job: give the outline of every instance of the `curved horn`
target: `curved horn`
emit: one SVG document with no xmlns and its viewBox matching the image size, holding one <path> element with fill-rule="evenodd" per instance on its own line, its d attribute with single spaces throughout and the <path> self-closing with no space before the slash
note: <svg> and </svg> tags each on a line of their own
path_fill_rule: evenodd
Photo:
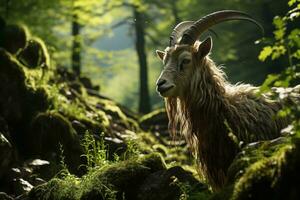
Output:
<svg viewBox="0 0 300 200">
<path fill-rule="evenodd" d="M 170 37 L 170 42 L 169 46 L 174 46 L 176 43 L 178 39 L 178 38 L 182 36 L 184 32 L 185 31 L 189 28 L 194 24 L 194 21 L 186 21 L 179 23 L 173 30 Z"/>
<path fill-rule="evenodd" d="M 263 28 L 255 19 L 254 19 L 249 15 L 245 13 L 239 11 L 231 10 L 225 10 L 216 12 L 213 13 L 205 16 L 200 19 L 193 24 L 190 28 L 185 31 L 180 42 L 180 44 L 187 44 L 192 45 L 197 39 L 200 35 L 211 27 L 222 22 L 233 20 L 243 20 L 251 22 L 258 26 L 264 33 Z"/>
</svg>

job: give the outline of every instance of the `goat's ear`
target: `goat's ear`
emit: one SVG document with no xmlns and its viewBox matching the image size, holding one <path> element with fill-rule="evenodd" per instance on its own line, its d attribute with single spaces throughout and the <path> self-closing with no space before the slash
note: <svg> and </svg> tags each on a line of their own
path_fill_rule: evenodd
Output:
<svg viewBox="0 0 300 200">
<path fill-rule="evenodd" d="M 160 60 L 163 60 L 165 53 L 165 52 L 160 50 L 156 50 L 156 53 Z"/>
<path fill-rule="evenodd" d="M 209 37 L 206 39 L 201 43 L 200 44 L 197 51 L 197 56 L 198 58 L 202 58 L 208 55 L 210 52 L 212 48 L 212 39 L 213 38 Z"/>
</svg>

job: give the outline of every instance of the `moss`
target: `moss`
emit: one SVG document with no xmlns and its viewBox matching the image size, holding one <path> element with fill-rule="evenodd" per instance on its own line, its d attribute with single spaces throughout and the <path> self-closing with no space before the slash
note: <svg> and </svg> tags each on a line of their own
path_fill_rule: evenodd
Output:
<svg viewBox="0 0 300 200">
<path fill-rule="evenodd" d="M 53 157 L 53 152 L 59 162 L 61 152 L 60 143 L 62 146 L 66 159 L 66 163 L 71 171 L 76 173 L 78 168 L 81 163 L 80 161 L 80 157 L 83 153 L 83 150 L 80 145 L 76 132 L 72 127 L 71 123 L 64 117 L 58 113 L 49 111 L 50 112 L 41 113 L 36 116 L 32 121 L 30 130 L 27 136 L 27 141 L 26 143 L 29 153 L 42 156 L 45 160 Z"/>
<path fill-rule="evenodd" d="M 17 57 L 23 65 L 24 64 L 26 67 L 31 68 L 35 68 L 39 67 L 44 68 L 49 68 L 50 66 L 50 60 L 48 52 L 46 47 L 44 43 L 41 39 L 37 38 L 31 38 L 27 43 L 25 47 L 18 53 Z"/>
<path fill-rule="evenodd" d="M 0 87 L 0 112 L 3 117 L 8 121 L 20 120 L 23 116 L 22 107 L 22 101 L 20 101 L 24 98 L 26 91 L 26 87 L 24 83 L 25 81 L 25 74 L 19 64 L 12 55 L 3 49 L 0 49 L 0 78 L 1 82 Z"/>
<path fill-rule="evenodd" d="M 55 178 L 47 183 L 33 189 L 29 194 L 30 199 L 34 199 L 41 200 L 39 199 L 48 200 L 52 199 L 61 200 L 70 199 L 74 200 L 81 199 L 87 199 L 91 200 L 96 199 L 123 199 L 123 195 L 127 199 L 136 199 L 136 190 L 148 175 L 154 172 L 165 169 L 165 165 L 160 155 L 156 154 L 150 154 L 140 158 L 136 158 L 93 169 L 86 175 L 80 179 L 73 176 L 68 175 L 64 178 L 61 179 Z"/>
<path fill-rule="evenodd" d="M 297 199 L 300 194 L 298 191 L 300 185 L 297 180 L 300 178 L 298 171 L 300 164 L 300 143 L 298 138 L 294 142 L 288 139 L 287 139 L 282 143 L 278 143 L 272 146 L 269 145 L 273 142 L 264 142 L 257 150 L 250 151 L 252 155 L 257 154 L 258 156 L 254 162 L 244 169 L 244 172 L 237 176 L 236 181 L 234 184 L 232 193 L 227 193 L 233 195 L 229 198 L 234 200 L 253 199 Z"/>
<path fill-rule="evenodd" d="M 26 70 L 22 64 L 13 56 L 5 50 L 1 49 L 0 52 L 0 70 L 1 74 L 0 77 L 1 81 L 0 92 L 1 96 L 0 101 L 2 108 L 0 108 L 0 113 L 9 121 L 17 122 L 21 120 L 25 120 L 31 117 L 34 113 L 46 110 L 51 102 L 50 102 L 47 90 L 42 83 L 47 82 L 41 78 L 41 72 L 38 70 Z"/>
<path fill-rule="evenodd" d="M 29 199 L 36 200 L 60 200 L 58 199 L 65 200 L 74 200 L 79 199 L 79 195 L 78 190 L 80 189 L 79 187 L 79 183 L 78 179 L 72 176 L 68 176 L 63 180 L 56 178 L 55 178 L 49 181 L 48 183 L 40 185 L 32 189 L 28 195 Z"/>
<path fill-rule="evenodd" d="M 236 157 L 231 165 L 228 170 L 228 176 L 229 182 L 232 182 L 244 174 L 247 167 L 260 160 L 273 156 L 273 154 L 280 150 L 280 148 L 285 146 L 290 140 L 287 138 L 281 138 L 271 141 L 265 141 L 259 142 L 252 146 L 249 146 L 243 149 Z"/>
<path fill-rule="evenodd" d="M 90 104 L 91 103 L 93 103 L 99 107 L 108 115 L 112 116 L 117 123 L 121 124 L 125 127 L 129 129 L 138 129 L 138 125 L 135 120 L 132 119 L 126 116 L 122 111 L 118 105 L 114 102 L 110 100 L 106 99 L 99 99 L 91 97 L 89 97 Z"/>
<path fill-rule="evenodd" d="M 139 119 L 139 123 L 142 129 L 143 128 L 145 130 L 150 130 L 154 127 L 151 126 L 163 125 L 167 125 L 168 124 L 168 120 L 167 115 L 165 109 L 157 109 L 143 116 Z"/>
<path fill-rule="evenodd" d="M 71 99 L 66 96 L 72 94 L 69 87 L 65 84 L 61 84 L 58 86 L 53 86 L 49 88 L 50 97 L 53 101 L 53 109 L 67 117 L 71 121 L 75 120 L 79 121 L 94 132 L 99 134 L 107 129 L 105 128 L 109 126 L 109 121 L 106 114 L 103 111 L 95 109 L 94 107 L 90 106 L 87 107 L 87 103 L 85 99 L 77 93 L 75 94 L 78 95 L 75 99 Z M 80 96 L 80 99 L 76 98 Z"/>
</svg>

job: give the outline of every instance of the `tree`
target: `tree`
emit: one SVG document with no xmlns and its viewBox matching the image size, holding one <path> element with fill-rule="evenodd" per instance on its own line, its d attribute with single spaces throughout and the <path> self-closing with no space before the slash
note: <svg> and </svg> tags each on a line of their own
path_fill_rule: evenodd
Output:
<svg viewBox="0 0 300 200">
<path fill-rule="evenodd" d="M 133 13 L 135 21 L 134 25 L 135 29 L 135 33 L 136 39 L 135 43 L 136 51 L 138 56 L 139 64 L 139 77 L 140 81 L 139 94 L 139 112 L 142 113 L 146 113 L 150 112 L 151 109 L 150 100 L 148 88 L 148 70 L 146 53 L 145 48 L 145 18 L 143 13 L 135 6 L 133 6 Z"/>
<path fill-rule="evenodd" d="M 77 14 L 75 14 L 73 15 L 72 26 L 72 63 L 72 68 L 74 73 L 78 76 L 80 76 L 81 68 L 81 42 L 80 31 L 81 27 L 78 21 L 78 17 Z"/>
</svg>

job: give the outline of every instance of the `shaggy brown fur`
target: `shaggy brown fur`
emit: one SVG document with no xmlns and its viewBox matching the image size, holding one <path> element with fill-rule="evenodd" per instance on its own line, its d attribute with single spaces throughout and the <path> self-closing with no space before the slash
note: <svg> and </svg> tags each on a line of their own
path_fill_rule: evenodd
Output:
<svg viewBox="0 0 300 200">
<path fill-rule="evenodd" d="M 275 119 L 274 116 L 281 107 L 280 103 L 273 101 L 266 95 L 257 96 L 258 89 L 250 85 L 239 84 L 234 86 L 227 82 L 224 73 L 214 63 L 211 59 L 207 56 L 200 60 L 195 57 L 192 58 L 193 64 L 193 72 L 188 83 L 185 87 L 185 91 L 182 97 L 168 97 L 165 99 L 166 107 L 169 119 L 169 127 L 174 135 L 179 130 L 185 137 L 188 144 L 193 151 L 196 157 L 202 172 L 214 190 L 220 189 L 226 182 L 226 176 L 227 170 L 232 161 L 239 150 L 238 143 L 237 145 L 228 134 L 231 132 L 241 141 L 248 143 L 260 140 L 266 140 L 278 137 L 282 128 L 286 127 L 287 123 L 286 119 L 279 118 Z"/>
</svg>

